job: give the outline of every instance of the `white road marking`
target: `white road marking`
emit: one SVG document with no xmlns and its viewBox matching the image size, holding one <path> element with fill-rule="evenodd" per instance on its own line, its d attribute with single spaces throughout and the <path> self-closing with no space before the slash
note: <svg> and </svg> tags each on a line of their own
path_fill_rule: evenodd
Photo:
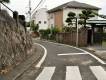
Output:
<svg viewBox="0 0 106 80">
<path fill-rule="evenodd" d="M 37 78 L 37 79 L 34 80 L 51 80 L 52 77 L 54 73 L 55 69 L 55 67 L 45 67 L 41 73 Z"/>
<path fill-rule="evenodd" d="M 79 50 L 83 51 L 83 52 L 88 54 L 94 58 L 99 62 L 102 64 L 106 64 L 104 61 L 91 53 L 79 48 L 75 47 L 73 47 Z"/>
<path fill-rule="evenodd" d="M 59 56 L 70 55 L 77 55 L 86 54 L 88 53 L 63 53 L 65 54 L 61 53 L 63 54 L 56 54 Z"/>
<path fill-rule="evenodd" d="M 106 71 L 100 66 L 90 66 L 90 68 L 94 75 L 96 76 L 97 80 L 106 80 Z"/>
<path fill-rule="evenodd" d="M 79 48 L 68 45 L 67 46 L 75 48 L 82 51 L 87 54 L 88 54 L 94 58 L 99 62 L 102 64 L 106 64 L 104 61 L 91 53 Z"/>
<path fill-rule="evenodd" d="M 54 44 L 66 46 L 77 49 L 83 51 L 83 52 L 88 54 L 94 58 L 99 62 L 102 64 L 106 64 L 104 61 L 91 53 L 88 52 L 82 49 L 72 46 L 65 44 L 58 43 L 47 41 L 42 41 L 44 42 L 53 43 Z"/>
<path fill-rule="evenodd" d="M 35 67 L 40 67 L 41 65 L 44 61 L 47 55 L 47 50 L 44 46 L 37 43 L 33 43 L 38 45 L 41 46 L 44 50 L 44 54 L 42 58 Z"/>
<path fill-rule="evenodd" d="M 82 79 L 78 66 L 67 66 L 66 69 L 66 80 L 82 80 Z"/>
<path fill-rule="evenodd" d="M 89 56 L 90 55 L 94 58 L 99 62 L 102 64 L 106 64 L 103 60 L 92 54 L 88 52 Z"/>
</svg>

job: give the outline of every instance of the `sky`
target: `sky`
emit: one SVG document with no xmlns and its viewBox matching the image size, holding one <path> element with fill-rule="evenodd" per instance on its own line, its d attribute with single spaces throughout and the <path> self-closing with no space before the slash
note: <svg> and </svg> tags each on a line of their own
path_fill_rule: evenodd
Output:
<svg viewBox="0 0 106 80">
<path fill-rule="evenodd" d="M 11 3 L 7 4 L 12 10 L 20 12 L 18 13 L 20 14 L 26 14 L 28 11 L 28 4 L 29 0 L 10 0 L 10 2 Z M 73 0 L 76 1 L 86 3 L 96 6 L 100 8 L 101 8 L 101 9 L 99 13 L 102 14 L 106 15 L 106 0 Z M 70 1 L 74 1 L 72 0 L 43 0 L 43 2 L 41 6 L 39 8 L 43 7 L 47 7 L 45 8 L 51 9 L 57 6 Z M 40 1 L 41 0 L 31 0 L 31 4 L 32 10 L 35 8 Z"/>
</svg>

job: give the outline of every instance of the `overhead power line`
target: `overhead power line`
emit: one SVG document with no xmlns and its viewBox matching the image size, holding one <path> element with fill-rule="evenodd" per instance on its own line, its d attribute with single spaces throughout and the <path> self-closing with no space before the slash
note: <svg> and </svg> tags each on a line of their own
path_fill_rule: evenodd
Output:
<svg viewBox="0 0 106 80">
<path fill-rule="evenodd" d="M 41 0 L 32 12 L 33 13 L 40 5 L 43 1 L 44 0 Z"/>
<path fill-rule="evenodd" d="M 28 6 L 29 9 L 27 13 L 25 13 L 29 16 L 29 21 L 31 21 L 31 16 L 39 6 L 43 5 L 46 0 L 41 0 L 36 7 L 32 10 L 31 5 L 32 0 L 29 0 L 29 5 L 28 3 L 29 8 Z M 30 15 L 28 15 L 28 14 L 29 14 Z"/>
<path fill-rule="evenodd" d="M 15 12 L 11 9 L 1 1 L 0 2 L 2 5 L 3 5 L 12 12 Z"/>
</svg>

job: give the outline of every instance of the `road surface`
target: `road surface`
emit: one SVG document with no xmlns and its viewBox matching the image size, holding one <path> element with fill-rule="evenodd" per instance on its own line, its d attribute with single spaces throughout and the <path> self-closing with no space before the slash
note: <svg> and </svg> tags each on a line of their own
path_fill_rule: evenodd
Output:
<svg viewBox="0 0 106 80">
<path fill-rule="evenodd" d="M 46 41 L 37 40 L 34 42 L 38 43 L 44 47 L 44 50 L 45 48 L 47 52 L 46 53 L 48 54 L 44 54 L 44 57 L 41 61 L 40 66 L 39 64 L 39 63 L 36 65 L 33 65 L 36 67 L 33 69 L 31 69 L 24 74 L 20 79 L 21 80 L 106 80 L 106 63 L 104 61 L 93 55 L 92 54 L 80 49 L 73 47 L 71 47 L 69 46 L 56 43 L 54 43 Z M 32 76 L 33 78 L 30 77 Z M 37 65 L 39 65 L 38 67 Z"/>
</svg>

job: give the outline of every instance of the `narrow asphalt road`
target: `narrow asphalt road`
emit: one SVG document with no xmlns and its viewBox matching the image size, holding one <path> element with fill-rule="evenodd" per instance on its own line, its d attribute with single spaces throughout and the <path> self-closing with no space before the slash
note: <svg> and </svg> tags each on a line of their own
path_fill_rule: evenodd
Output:
<svg viewBox="0 0 106 80">
<path fill-rule="evenodd" d="M 96 56 L 92 56 L 84 51 L 73 47 L 71 47 L 64 45 L 53 43 L 45 41 L 38 41 L 40 40 L 36 41 L 38 43 L 44 46 L 47 50 L 47 55 L 45 60 L 43 64 L 41 65 L 42 69 L 43 70 L 39 71 L 38 76 L 36 76 L 35 80 L 106 80 L 106 68 L 105 64 L 101 64 L 103 63 L 97 58 L 94 57 Z"/>
<path fill-rule="evenodd" d="M 40 45 L 44 46 L 47 51 L 47 54 L 45 59 L 41 66 L 38 68 L 36 68 L 36 73 L 34 75 L 34 79 L 27 79 L 30 80 L 106 80 L 106 64 L 103 62 L 104 61 L 95 56 L 86 52 L 86 51 L 76 48 L 65 45 L 54 43 L 49 42 L 45 41 L 37 40 L 35 42 L 40 44 Z M 24 80 L 23 78 L 22 80 Z"/>
</svg>

